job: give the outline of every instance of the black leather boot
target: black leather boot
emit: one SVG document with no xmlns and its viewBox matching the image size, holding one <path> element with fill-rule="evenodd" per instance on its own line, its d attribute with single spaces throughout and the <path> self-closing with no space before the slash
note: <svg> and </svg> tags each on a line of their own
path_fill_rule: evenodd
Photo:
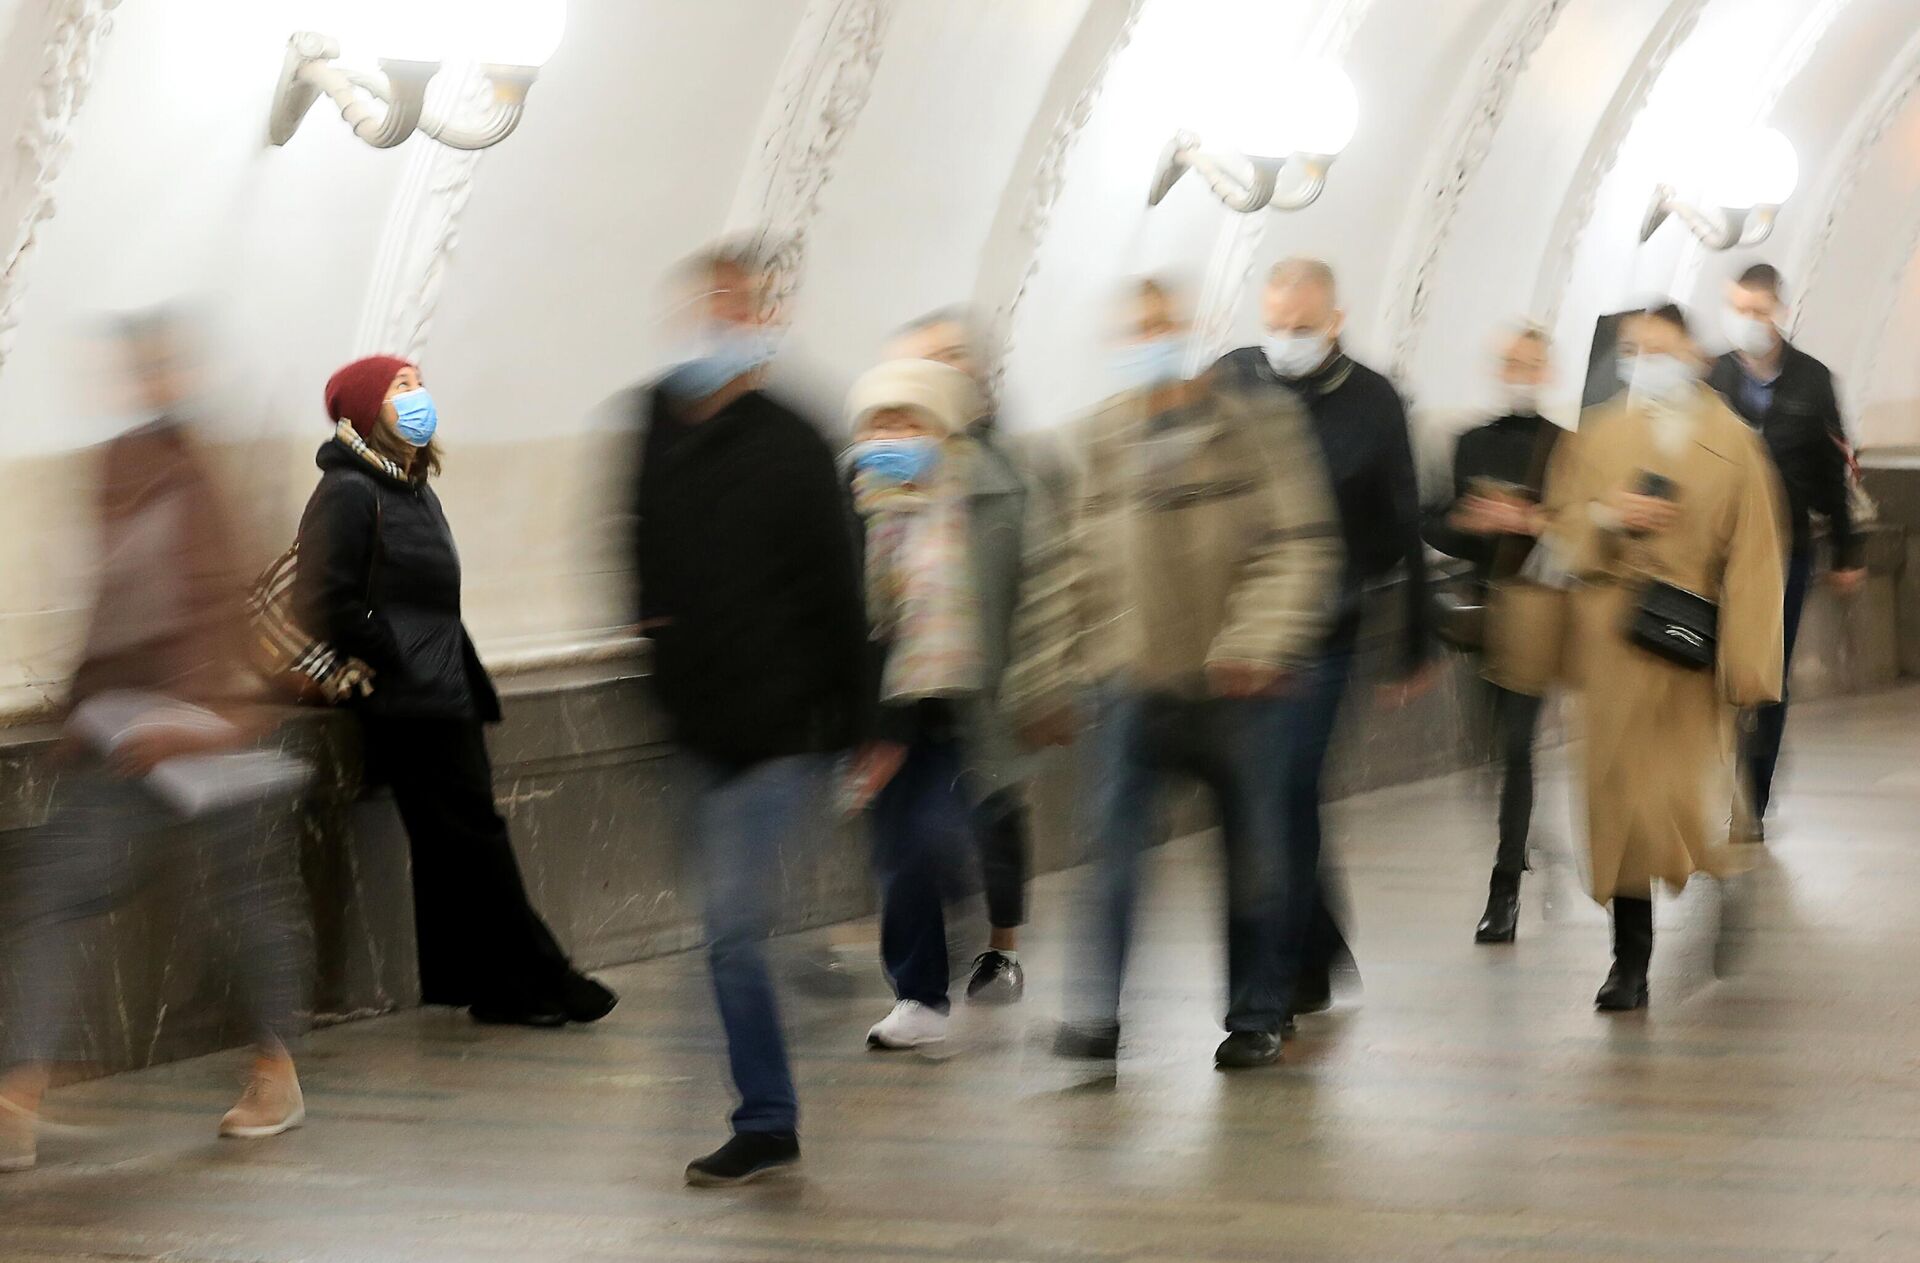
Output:
<svg viewBox="0 0 1920 1263">
<path fill-rule="evenodd" d="M 1653 940 L 1652 905 L 1651 900 L 1616 897 L 1612 903 L 1614 951 L 1614 963 L 1608 978 L 1596 997 L 1596 1006 L 1600 1011 L 1623 1012 L 1645 1008 L 1648 1003 L 1648 974 Z"/>
<path fill-rule="evenodd" d="M 1496 872 L 1491 879 L 1488 903 L 1476 930 L 1475 941 L 1479 944 L 1504 944 L 1513 942 L 1516 936 L 1519 906 L 1520 876 Z"/>
</svg>

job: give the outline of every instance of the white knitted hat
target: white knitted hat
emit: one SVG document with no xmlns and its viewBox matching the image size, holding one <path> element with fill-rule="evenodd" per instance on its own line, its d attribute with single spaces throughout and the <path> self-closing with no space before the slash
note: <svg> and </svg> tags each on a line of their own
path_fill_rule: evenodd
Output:
<svg viewBox="0 0 1920 1263">
<path fill-rule="evenodd" d="M 984 401 L 971 375 L 935 360 L 899 359 L 882 363 L 863 374 L 852 386 L 847 401 L 847 418 L 855 434 L 875 412 L 895 408 L 912 410 L 947 435 L 962 432 L 984 413 Z"/>
</svg>

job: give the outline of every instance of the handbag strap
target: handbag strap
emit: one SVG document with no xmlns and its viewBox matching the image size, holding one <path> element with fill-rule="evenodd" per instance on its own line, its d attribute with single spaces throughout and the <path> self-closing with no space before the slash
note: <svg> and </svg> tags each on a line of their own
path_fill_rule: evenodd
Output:
<svg viewBox="0 0 1920 1263">
<path fill-rule="evenodd" d="M 1534 544 L 1534 540 L 1528 536 L 1506 535 L 1497 542 L 1488 581 L 1509 579 L 1519 572 Z M 1542 492 L 1552 450 L 1558 437 L 1558 426 L 1541 416 L 1532 452 L 1526 486 L 1529 491 Z"/>
</svg>

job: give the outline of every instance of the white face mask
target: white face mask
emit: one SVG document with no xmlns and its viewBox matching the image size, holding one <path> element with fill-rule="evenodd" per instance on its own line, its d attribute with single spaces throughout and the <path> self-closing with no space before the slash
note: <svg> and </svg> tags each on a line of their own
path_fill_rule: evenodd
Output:
<svg viewBox="0 0 1920 1263">
<path fill-rule="evenodd" d="M 1537 385 L 1527 384 L 1503 383 L 1503 393 L 1509 413 L 1518 416 L 1532 416 L 1538 414 L 1538 404 L 1540 389 Z"/>
<path fill-rule="evenodd" d="M 1324 333 L 1292 334 L 1270 333 L 1265 340 L 1263 349 L 1267 360 L 1273 371 L 1282 378 L 1295 379 L 1306 377 L 1326 362 L 1333 350 L 1333 339 Z"/>
<path fill-rule="evenodd" d="M 1697 383 L 1699 375 L 1692 364 L 1676 356 L 1655 353 L 1619 357 L 1618 374 L 1632 396 L 1652 402 L 1671 403 L 1685 398 Z"/>
<path fill-rule="evenodd" d="M 1722 317 L 1723 330 L 1734 349 L 1755 358 L 1766 355 L 1774 349 L 1777 333 L 1772 323 L 1748 316 L 1731 307 L 1726 307 Z"/>
</svg>

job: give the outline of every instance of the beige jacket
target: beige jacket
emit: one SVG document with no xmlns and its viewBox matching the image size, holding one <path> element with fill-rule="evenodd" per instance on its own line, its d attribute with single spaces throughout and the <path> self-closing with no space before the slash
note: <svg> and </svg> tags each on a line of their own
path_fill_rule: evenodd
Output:
<svg viewBox="0 0 1920 1263">
<path fill-rule="evenodd" d="M 1139 393 L 1116 397 L 1069 432 L 1054 555 L 1028 579 L 1016 628 L 1016 658 L 1003 695 L 1016 714 L 1033 718 L 1068 702 L 1079 686 L 1111 678 L 1141 690 L 1198 695 L 1211 662 L 1252 661 L 1287 669 L 1308 663 L 1329 625 L 1344 557 L 1329 481 L 1303 408 L 1276 391 L 1256 397 L 1213 387 L 1173 425 L 1154 424 Z"/>
</svg>

